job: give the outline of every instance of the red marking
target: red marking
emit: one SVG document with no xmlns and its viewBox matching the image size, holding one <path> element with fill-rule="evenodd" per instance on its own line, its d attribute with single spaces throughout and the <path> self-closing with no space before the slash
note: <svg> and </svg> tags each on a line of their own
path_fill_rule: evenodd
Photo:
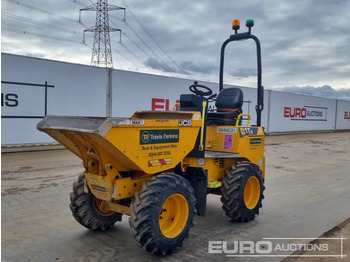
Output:
<svg viewBox="0 0 350 262">
<path fill-rule="evenodd" d="M 166 165 L 167 164 L 165 160 L 163 159 L 159 159 L 159 161 L 161 164 L 162 165 Z"/>
<path fill-rule="evenodd" d="M 141 176 L 142 176 L 146 173 L 144 171 L 140 171 L 136 170 L 134 171 L 133 172 L 134 176 L 138 177 Z M 149 163 L 150 165 L 150 162 Z"/>
<path fill-rule="evenodd" d="M 344 119 L 350 120 L 350 112 L 344 112 Z"/>
<path fill-rule="evenodd" d="M 217 112 L 234 112 L 239 111 L 239 108 L 219 108 L 218 107 Z"/>
<path fill-rule="evenodd" d="M 152 111 L 161 110 L 169 110 L 169 99 L 153 98 L 152 99 Z"/>
<path fill-rule="evenodd" d="M 284 110 L 284 117 L 287 118 L 306 118 L 307 114 L 307 112 L 306 108 L 302 108 L 294 107 L 296 108 L 289 107 L 285 107 Z"/>
</svg>

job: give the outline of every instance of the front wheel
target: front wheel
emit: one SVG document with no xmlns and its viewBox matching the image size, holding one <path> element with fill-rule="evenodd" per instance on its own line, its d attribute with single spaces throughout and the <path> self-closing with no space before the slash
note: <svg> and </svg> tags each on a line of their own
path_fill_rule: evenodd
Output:
<svg viewBox="0 0 350 262">
<path fill-rule="evenodd" d="M 150 181 L 144 183 L 143 188 L 135 194 L 135 201 L 131 206 L 131 215 L 129 222 L 133 236 L 141 247 L 145 248 L 148 252 L 165 255 L 177 247 L 182 245 L 185 238 L 188 237 L 189 231 L 193 224 L 193 218 L 196 213 L 195 205 L 196 201 L 193 188 L 187 180 L 180 176 L 175 174 L 163 174 L 152 177 Z"/>
<path fill-rule="evenodd" d="M 122 214 L 113 211 L 109 211 L 106 207 L 105 201 L 96 198 L 90 191 L 87 193 L 84 192 L 84 175 L 80 174 L 78 181 L 73 183 L 73 191 L 70 195 L 70 208 L 72 212 L 73 216 L 80 224 L 89 229 L 99 231 L 103 231 L 112 228 L 117 221 L 121 221 Z"/>
<path fill-rule="evenodd" d="M 262 206 L 262 201 L 264 197 L 263 192 L 265 188 L 264 183 L 264 178 L 261 171 L 258 166 L 250 162 L 241 162 L 226 171 L 226 176 L 224 177 L 221 189 L 222 193 L 221 201 L 226 215 L 233 220 L 241 222 L 245 222 L 253 220 L 255 216 L 259 214 L 259 210 Z"/>
</svg>

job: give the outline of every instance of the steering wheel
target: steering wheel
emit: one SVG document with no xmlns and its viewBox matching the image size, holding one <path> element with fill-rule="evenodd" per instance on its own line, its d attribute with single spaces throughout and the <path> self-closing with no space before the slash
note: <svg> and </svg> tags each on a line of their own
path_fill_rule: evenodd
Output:
<svg viewBox="0 0 350 262">
<path fill-rule="evenodd" d="M 202 85 L 198 84 L 197 80 L 196 82 L 195 80 L 194 84 L 192 84 L 189 88 L 190 91 L 195 94 L 202 97 L 205 96 L 210 96 L 213 92 L 209 87 Z M 207 91 L 199 90 L 198 90 L 198 88 L 206 90 Z"/>
</svg>

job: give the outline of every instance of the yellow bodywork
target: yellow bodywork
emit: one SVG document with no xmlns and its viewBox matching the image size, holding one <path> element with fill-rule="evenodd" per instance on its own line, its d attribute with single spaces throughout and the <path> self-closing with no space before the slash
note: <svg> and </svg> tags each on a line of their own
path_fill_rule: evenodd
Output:
<svg viewBox="0 0 350 262">
<path fill-rule="evenodd" d="M 136 191 L 140 190 L 143 182 L 149 180 L 154 174 L 171 170 L 180 163 L 193 148 L 203 121 L 199 112 L 168 112 L 138 111 L 130 118 L 113 118 L 109 119 L 99 118 L 67 117 L 46 117 L 37 128 L 47 133 L 83 160 L 85 179 L 87 185 L 91 191 L 97 198 L 107 201 L 124 199 L 133 197 Z"/>
<path fill-rule="evenodd" d="M 248 160 L 258 165 L 265 175 L 264 145 L 265 141 L 265 135 L 262 127 L 252 126 L 238 126 L 239 120 L 236 126 L 206 126 L 205 151 L 204 158 L 186 157 L 195 148 L 197 137 L 200 142 L 199 150 L 203 152 L 202 143 L 204 139 L 202 112 L 137 111 L 131 118 L 100 118 L 47 116 L 38 125 L 38 129 L 47 133 L 83 160 L 85 180 L 85 185 L 98 199 L 102 200 L 101 207 L 106 210 L 112 210 L 126 214 L 130 214 L 130 208 L 118 203 L 124 199 L 133 199 L 135 193 L 141 189 L 144 181 L 150 180 L 153 175 L 164 172 L 170 172 L 175 173 L 175 168 L 181 168 L 185 173 L 187 167 L 202 167 L 208 173 L 208 188 L 219 188 L 227 169 L 238 162 Z"/>
<path fill-rule="evenodd" d="M 195 166 L 202 167 L 208 171 L 208 178 L 209 182 L 208 187 L 220 187 L 222 183 L 216 183 L 221 181 L 230 167 L 240 161 L 249 161 L 258 165 L 265 176 L 265 160 L 264 153 L 265 135 L 262 127 L 252 126 L 207 126 L 206 145 L 206 155 L 205 159 L 189 158 L 184 159 L 184 166 Z"/>
</svg>

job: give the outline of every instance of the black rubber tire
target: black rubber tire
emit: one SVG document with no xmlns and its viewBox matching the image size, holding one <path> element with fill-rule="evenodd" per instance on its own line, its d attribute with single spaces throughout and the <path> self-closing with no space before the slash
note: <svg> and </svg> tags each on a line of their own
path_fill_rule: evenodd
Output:
<svg viewBox="0 0 350 262">
<path fill-rule="evenodd" d="M 95 203 L 95 196 L 91 192 L 87 193 L 84 192 L 84 175 L 80 174 L 77 182 L 73 182 L 73 192 L 70 193 L 70 208 L 72 212 L 73 216 L 80 224 L 89 229 L 96 231 L 103 231 L 112 228 L 117 221 L 121 221 L 122 214 L 116 212 L 110 215 L 101 215 L 97 210 Z"/>
<path fill-rule="evenodd" d="M 153 177 L 150 181 L 144 183 L 142 189 L 135 194 L 135 201 L 131 206 L 131 215 L 129 222 L 132 234 L 139 245 L 147 251 L 156 254 L 166 255 L 179 246 L 181 246 L 185 238 L 189 236 L 189 231 L 193 224 L 193 218 L 196 213 L 194 191 L 192 187 L 188 181 L 182 177 L 176 174 L 162 174 Z M 163 203 L 171 196 L 175 194 L 179 194 L 185 197 L 189 210 L 186 224 L 180 233 L 176 236 L 172 238 L 168 238 L 164 236 L 161 230 L 159 220 L 160 222 Z"/>
<path fill-rule="evenodd" d="M 225 214 L 233 220 L 240 222 L 247 222 L 253 220 L 255 216 L 259 214 L 259 210 L 262 206 L 262 201 L 264 198 L 263 192 L 265 188 L 264 183 L 264 177 L 262 176 L 262 172 L 257 165 L 247 161 L 245 161 L 237 164 L 230 169 L 226 171 L 226 175 L 223 180 L 221 188 L 222 195 L 221 200 Z M 244 192 L 246 184 L 248 180 L 251 176 L 255 176 L 258 180 L 260 185 L 260 192 L 259 199 L 254 207 L 248 208 L 246 205 L 244 198 Z"/>
</svg>

